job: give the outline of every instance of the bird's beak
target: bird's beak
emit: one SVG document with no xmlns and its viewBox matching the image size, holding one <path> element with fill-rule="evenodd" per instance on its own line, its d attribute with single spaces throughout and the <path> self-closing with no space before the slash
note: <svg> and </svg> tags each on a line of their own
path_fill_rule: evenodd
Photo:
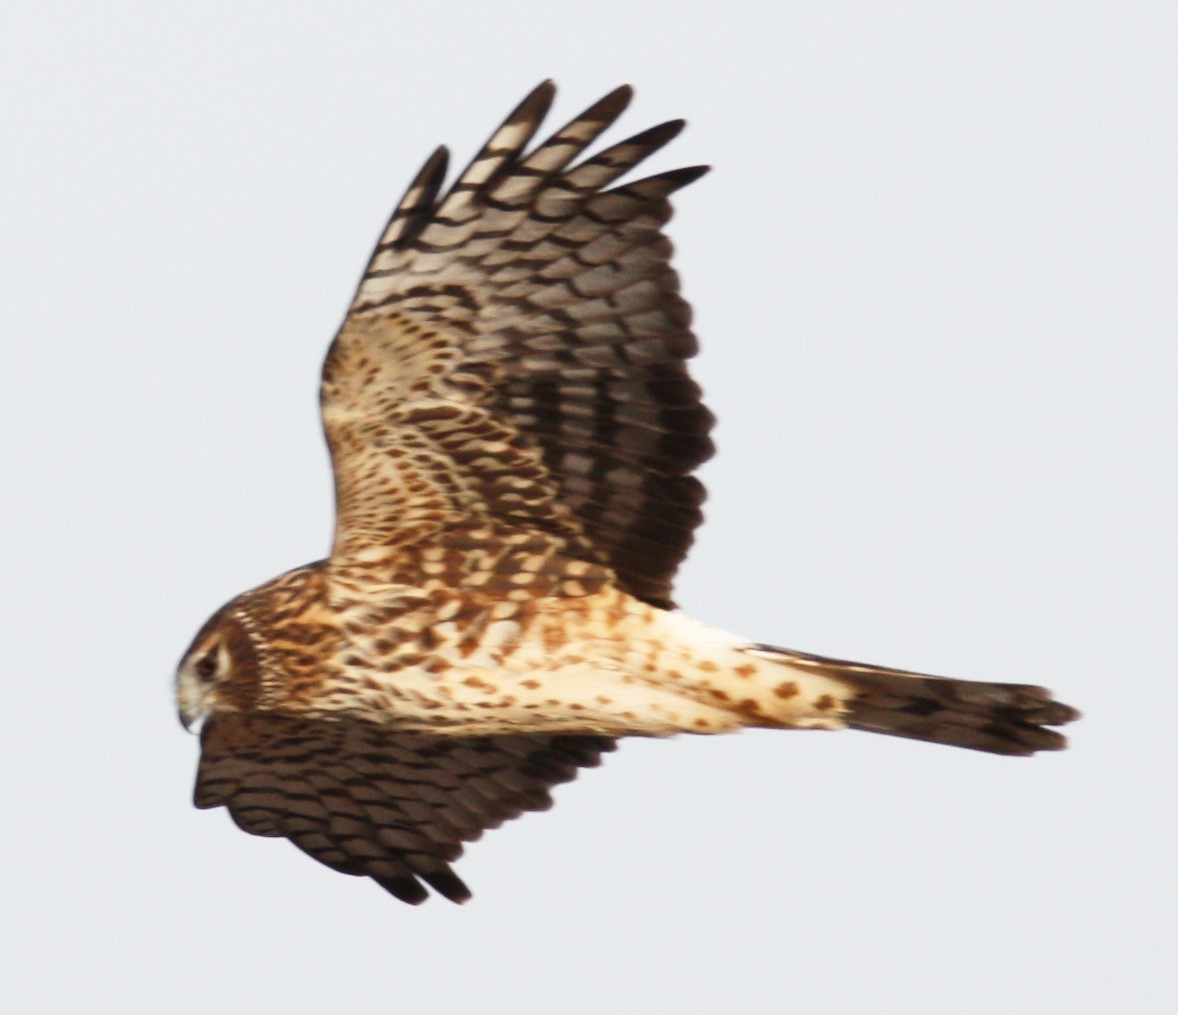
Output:
<svg viewBox="0 0 1178 1015">
<path fill-rule="evenodd" d="M 195 700 L 190 687 L 180 682 L 177 688 L 177 714 L 179 722 L 185 730 L 192 732 L 198 731 L 200 726 L 200 720 L 205 713 L 205 701 Z"/>
<path fill-rule="evenodd" d="M 184 709 L 179 709 L 177 714 L 180 722 L 185 730 L 193 734 L 200 734 L 207 716 L 206 712 L 191 712 Z"/>
</svg>

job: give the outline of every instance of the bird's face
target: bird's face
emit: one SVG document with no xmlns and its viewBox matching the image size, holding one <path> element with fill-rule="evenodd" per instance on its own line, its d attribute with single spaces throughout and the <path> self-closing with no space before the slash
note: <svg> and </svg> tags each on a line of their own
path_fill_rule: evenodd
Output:
<svg viewBox="0 0 1178 1015">
<path fill-rule="evenodd" d="M 178 713 L 182 725 L 188 729 L 215 711 L 244 711 L 251 707 L 257 686 L 257 662 L 251 639 L 245 627 L 227 607 L 214 614 L 197 635 L 181 660 L 176 675 L 176 693 Z"/>
</svg>

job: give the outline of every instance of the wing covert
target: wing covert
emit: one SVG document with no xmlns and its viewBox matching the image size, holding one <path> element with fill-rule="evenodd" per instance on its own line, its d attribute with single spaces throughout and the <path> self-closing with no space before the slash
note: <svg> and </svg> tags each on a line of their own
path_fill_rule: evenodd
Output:
<svg viewBox="0 0 1178 1015">
<path fill-rule="evenodd" d="M 545 82 L 520 103 L 444 196 L 445 150 L 440 148 L 417 175 L 382 235 L 324 367 L 323 412 L 336 478 L 338 521 L 333 559 L 348 559 L 380 547 L 416 542 L 453 528 L 480 522 L 555 533 L 568 541 L 571 553 L 611 566 L 624 589 L 651 602 L 669 606 L 671 580 L 692 539 L 705 493 L 691 472 L 712 453 L 711 418 L 685 365 L 697 349 L 663 226 L 671 216 L 670 195 L 705 172 L 703 167 L 676 170 L 612 187 L 615 181 L 677 135 L 682 121 L 661 124 L 579 161 L 575 161 L 626 108 L 632 91 L 624 86 L 606 96 L 529 152 L 528 147 L 552 101 L 554 86 Z"/>
</svg>

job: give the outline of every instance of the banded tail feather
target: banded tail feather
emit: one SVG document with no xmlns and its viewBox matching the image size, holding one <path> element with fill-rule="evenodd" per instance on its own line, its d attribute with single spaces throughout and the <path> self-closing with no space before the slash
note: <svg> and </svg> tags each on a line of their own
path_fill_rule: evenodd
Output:
<svg viewBox="0 0 1178 1015">
<path fill-rule="evenodd" d="M 1062 726 L 1081 717 L 1077 710 L 1054 699 L 1050 690 L 1032 685 L 976 681 L 943 677 L 842 660 L 759 644 L 756 652 L 777 659 L 794 668 L 807 669 L 844 682 L 852 688 L 854 694 L 844 704 L 843 720 L 848 728 L 1003 755 L 1028 756 L 1040 751 L 1060 750 L 1068 746 L 1065 736 L 1051 727 Z"/>
</svg>

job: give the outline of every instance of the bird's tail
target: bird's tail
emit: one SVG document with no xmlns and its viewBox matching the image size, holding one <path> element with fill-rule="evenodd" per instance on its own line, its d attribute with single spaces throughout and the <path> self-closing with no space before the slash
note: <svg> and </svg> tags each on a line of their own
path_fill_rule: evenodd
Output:
<svg viewBox="0 0 1178 1015">
<path fill-rule="evenodd" d="M 849 685 L 853 694 L 843 702 L 843 721 L 850 728 L 999 754 L 1029 755 L 1042 750 L 1061 750 L 1067 745 L 1064 735 L 1048 727 L 1060 726 L 1079 718 L 1079 711 L 1053 699 L 1051 692 L 1039 686 L 984 682 L 945 678 L 835 659 L 767 646 L 757 646 L 756 652 L 773 656 L 794 668 L 811 670 Z"/>
</svg>

